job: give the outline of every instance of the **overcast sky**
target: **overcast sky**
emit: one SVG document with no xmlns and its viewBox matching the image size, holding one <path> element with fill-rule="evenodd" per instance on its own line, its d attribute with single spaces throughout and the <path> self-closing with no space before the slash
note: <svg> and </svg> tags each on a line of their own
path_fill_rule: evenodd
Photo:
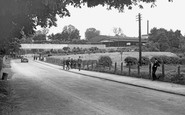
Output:
<svg viewBox="0 0 185 115">
<path fill-rule="evenodd" d="M 106 7 L 99 6 L 92 8 L 88 8 L 84 6 L 80 9 L 81 8 L 77 8 L 69 7 L 69 12 L 70 10 L 71 15 L 70 17 L 58 18 L 57 25 L 59 26 L 55 27 L 51 27 L 49 33 L 49 34 L 62 32 L 63 27 L 70 24 L 74 26 L 79 30 L 80 30 L 81 39 L 84 39 L 84 35 L 87 28 L 91 28 L 91 27 L 95 28 L 101 32 L 101 35 L 114 35 L 113 32 L 113 28 L 116 27 L 120 27 L 125 35 L 131 37 L 137 37 L 138 35 L 138 23 L 136 20 L 136 14 L 137 16 L 139 12 L 140 13 L 142 14 L 142 34 L 146 34 L 147 32 L 147 20 L 149 20 L 150 28 L 151 29 L 154 27 L 160 28 L 164 28 L 168 30 L 172 29 L 173 30 L 181 30 L 182 35 L 185 35 L 185 23 L 184 25 L 185 18 L 184 13 L 185 9 L 184 4 L 185 6 L 185 0 L 175 0 L 172 2 L 168 2 L 168 0 L 157 0 L 156 5 L 157 3 L 157 6 L 153 8 L 149 8 L 151 4 L 144 4 L 144 9 L 139 9 L 137 6 L 130 10 L 125 9 L 125 12 L 121 13 L 117 12 L 119 11 L 115 9 L 109 10 L 107 10 Z"/>
</svg>

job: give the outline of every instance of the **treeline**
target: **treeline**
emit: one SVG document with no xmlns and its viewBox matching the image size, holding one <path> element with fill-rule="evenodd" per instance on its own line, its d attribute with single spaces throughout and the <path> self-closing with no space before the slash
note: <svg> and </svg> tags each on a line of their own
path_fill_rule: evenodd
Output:
<svg viewBox="0 0 185 115">
<path fill-rule="evenodd" d="M 148 39 L 149 39 L 148 43 L 143 48 L 144 50 L 153 51 L 165 51 L 176 52 L 180 52 L 185 51 L 185 45 L 184 47 L 185 41 L 185 37 L 183 36 L 182 35 L 180 30 L 172 31 L 174 30 L 169 30 L 169 31 L 163 28 L 157 29 L 158 28 L 153 28 L 151 31 L 151 32 Z"/>
</svg>

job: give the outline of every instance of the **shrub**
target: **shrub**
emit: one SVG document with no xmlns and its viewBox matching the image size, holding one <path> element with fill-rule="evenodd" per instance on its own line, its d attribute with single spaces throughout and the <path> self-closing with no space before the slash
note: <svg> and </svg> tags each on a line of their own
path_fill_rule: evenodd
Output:
<svg viewBox="0 0 185 115">
<path fill-rule="evenodd" d="M 157 59 L 161 64 L 162 60 L 164 64 L 179 64 L 180 62 L 180 58 L 176 57 L 160 56 L 155 56 L 151 58 L 151 62 L 153 62 L 155 57 L 155 59 Z"/>
<path fill-rule="evenodd" d="M 167 56 L 160 56 L 164 64 L 171 64 L 171 58 Z"/>
<path fill-rule="evenodd" d="M 0 72 L 2 68 L 3 61 L 0 56 Z"/>
<path fill-rule="evenodd" d="M 126 57 L 125 60 L 124 60 L 127 66 L 130 64 L 131 65 L 136 65 L 138 62 L 137 58 L 133 57 Z"/>
<path fill-rule="evenodd" d="M 141 58 L 142 64 L 143 65 L 148 65 L 150 63 L 150 59 L 147 57 L 143 57 Z"/>
<path fill-rule="evenodd" d="M 178 57 L 170 57 L 171 63 L 172 64 L 180 64 L 180 58 Z"/>
<path fill-rule="evenodd" d="M 185 65 L 185 58 L 180 58 L 179 62 L 180 60 L 180 64 Z"/>
<path fill-rule="evenodd" d="M 160 64 L 162 61 L 162 60 L 161 56 L 153 56 L 150 60 L 153 64 L 156 58 L 159 62 Z"/>
<path fill-rule="evenodd" d="M 112 59 L 108 56 L 101 56 L 98 61 L 98 65 L 105 67 L 111 67 L 112 65 Z"/>
</svg>

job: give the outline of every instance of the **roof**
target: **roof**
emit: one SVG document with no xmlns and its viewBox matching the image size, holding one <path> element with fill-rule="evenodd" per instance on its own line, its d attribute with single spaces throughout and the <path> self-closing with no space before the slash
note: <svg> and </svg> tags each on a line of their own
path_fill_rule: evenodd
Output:
<svg viewBox="0 0 185 115">
<path fill-rule="evenodd" d="M 112 36 L 98 35 L 100 36 L 97 36 L 89 40 L 89 42 L 94 43 L 110 42 L 120 41 L 135 42 L 139 42 L 139 39 L 136 37 L 126 37 Z M 144 42 L 145 42 L 148 40 L 146 39 L 140 39 Z"/>
</svg>

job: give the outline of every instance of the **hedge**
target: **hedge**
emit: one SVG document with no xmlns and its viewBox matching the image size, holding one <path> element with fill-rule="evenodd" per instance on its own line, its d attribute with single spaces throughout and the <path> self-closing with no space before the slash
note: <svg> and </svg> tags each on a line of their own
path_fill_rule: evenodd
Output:
<svg viewBox="0 0 185 115">
<path fill-rule="evenodd" d="M 138 62 L 137 58 L 133 57 L 129 57 L 131 56 L 127 57 L 126 56 L 125 60 L 124 60 L 127 66 L 130 64 L 131 65 L 136 65 Z"/>
<path fill-rule="evenodd" d="M 161 64 L 163 62 L 165 64 L 180 64 L 180 58 L 179 57 L 175 57 L 163 56 L 154 56 L 151 58 L 151 62 L 155 62 L 154 61 L 156 58 Z"/>
<path fill-rule="evenodd" d="M 101 56 L 98 61 L 98 65 L 105 67 L 111 67 L 112 65 L 112 59 L 108 56 Z"/>
</svg>

